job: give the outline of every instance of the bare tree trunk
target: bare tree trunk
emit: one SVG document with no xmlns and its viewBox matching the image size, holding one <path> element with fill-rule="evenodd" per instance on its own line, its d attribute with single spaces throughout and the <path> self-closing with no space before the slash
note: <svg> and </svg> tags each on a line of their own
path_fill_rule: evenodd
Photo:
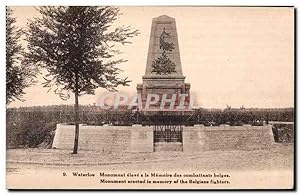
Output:
<svg viewBox="0 0 300 195">
<path fill-rule="evenodd" d="M 72 154 L 77 154 L 78 149 L 79 131 L 79 110 L 78 95 L 79 97 L 78 92 L 76 92 L 75 95 L 75 106 L 74 104 L 75 110 L 75 135 L 74 146 Z"/>
</svg>

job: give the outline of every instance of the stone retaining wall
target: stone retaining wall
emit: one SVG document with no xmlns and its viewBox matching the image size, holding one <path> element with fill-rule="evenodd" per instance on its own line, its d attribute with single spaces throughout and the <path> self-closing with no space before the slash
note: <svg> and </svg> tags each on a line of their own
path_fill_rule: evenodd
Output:
<svg viewBox="0 0 300 195">
<path fill-rule="evenodd" d="M 80 125 L 79 140 L 79 150 L 88 150 L 105 151 L 103 152 L 112 151 L 126 151 L 130 150 L 132 144 L 131 141 L 131 135 L 138 143 L 144 136 L 136 138 L 130 131 L 139 132 L 146 132 L 146 130 L 150 128 L 152 131 L 152 128 L 148 127 L 143 127 L 138 125 L 128 126 L 110 126 L 106 125 L 102 126 L 92 126 Z M 52 148 L 73 150 L 75 131 L 75 125 L 57 124 L 57 128 L 52 146 Z M 140 150 L 144 148 L 141 146 L 145 146 L 144 150 L 149 151 L 149 141 L 148 142 L 148 146 L 146 141 L 139 145 Z M 153 140 L 151 136 L 149 140 Z M 152 144 L 150 147 L 153 147 Z"/>
<path fill-rule="evenodd" d="M 270 147 L 274 141 L 272 130 L 272 125 L 260 126 L 253 126 L 249 125 L 239 126 L 233 126 L 225 125 L 208 127 L 201 125 L 197 125 L 193 126 L 187 126 L 183 127 L 183 152 L 193 152 L 211 150 L 246 150 L 265 149 Z M 153 126 L 148 126 L 137 125 L 129 126 L 110 126 L 106 125 L 102 126 L 92 126 L 80 125 L 79 142 L 79 150 L 92 150 L 108 152 L 110 151 L 131 152 L 154 152 Z M 65 149 L 72 150 L 74 142 L 75 126 L 73 125 L 57 124 L 57 128 L 52 147 L 59 149 Z"/>
<path fill-rule="evenodd" d="M 239 126 L 233 126 L 225 125 L 208 127 L 201 125 L 197 125 L 190 127 L 184 127 L 183 136 L 183 151 L 220 150 L 246 150 L 265 149 L 270 147 L 274 143 L 274 139 L 271 125 L 261 126 L 253 126 L 249 125 Z"/>
</svg>

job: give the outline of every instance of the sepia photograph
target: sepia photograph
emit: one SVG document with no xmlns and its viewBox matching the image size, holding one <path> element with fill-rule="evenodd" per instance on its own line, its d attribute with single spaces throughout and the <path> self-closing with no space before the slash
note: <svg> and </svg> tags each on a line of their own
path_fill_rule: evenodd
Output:
<svg viewBox="0 0 300 195">
<path fill-rule="evenodd" d="M 295 190 L 295 99 L 296 95 L 295 60 L 295 8 L 291 6 L 99 6 L 16 6 L 6 6 L 6 188 L 10 190 L 30 189 L 115 190 L 157 189 L 181 190 Z"/>
</svg>

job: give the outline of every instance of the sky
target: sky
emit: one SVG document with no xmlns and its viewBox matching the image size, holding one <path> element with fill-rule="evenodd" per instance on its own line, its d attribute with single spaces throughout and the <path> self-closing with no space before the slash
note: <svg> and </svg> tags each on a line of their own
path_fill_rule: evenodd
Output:
<svg viewBox="0 0 300 195">
<path fill-rule="evenodd" d="M 132 44 L 119 47 L 123 53 L 119 56 L 129 61 L 119 66 L 123 71 L 122 76 L 129 78 L 133 82 L 127 87 L 118 87 L 120 92 L 132 95 L 136 93 L 136 85 L 142 82 L 142 77 L 145 72 L 152 18 L 162 15 L 167 15 L 176 19 L 181 62 L 184 76 L 186 76 L 186 82 L 191 84 L 191 94 L 196 96 L 199 106 L 207 108 L 224 108 L 228 105 L 235 107 L 257 107 L 264 108 L 293 107 L 294 102 L 294 8 L 282 7 L 119 7 L 122 14 L 116 23 L 117 26 L 131 25 L 133 29 L 138 29 L 142 34 L 131 39 Z M 49 88 L 42 88 L 43 78 L 36 85 L 25 89 L 24 102 L 18 101 L 11 103 L 9 107 L 68 104 L 74 104 L 74 97 L 66 101 L 62 100 L 51 91 L 47 92 Z M 33 7 L 14 7 L 14 15 L 17 19 L 17 26 L 26 28 L 27 20 L 39 16 Z M 100 97 L 107 90 L 98 88 L 95 95 L 85 95 L 79 98 L 80 104 L 97 104 Z"/>
</svg>

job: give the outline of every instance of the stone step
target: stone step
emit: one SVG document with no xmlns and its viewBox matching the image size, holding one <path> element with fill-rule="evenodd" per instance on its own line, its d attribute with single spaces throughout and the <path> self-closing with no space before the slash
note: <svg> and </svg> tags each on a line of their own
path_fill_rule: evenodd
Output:
<svg viewBox="0 0 300 195">
<path fill-rule="evenodd" d="M 157 142 L 159 143 L 154 143 L 154 151 L 183 151 L 183 144 L 180 142 Z"/>
</svg>

